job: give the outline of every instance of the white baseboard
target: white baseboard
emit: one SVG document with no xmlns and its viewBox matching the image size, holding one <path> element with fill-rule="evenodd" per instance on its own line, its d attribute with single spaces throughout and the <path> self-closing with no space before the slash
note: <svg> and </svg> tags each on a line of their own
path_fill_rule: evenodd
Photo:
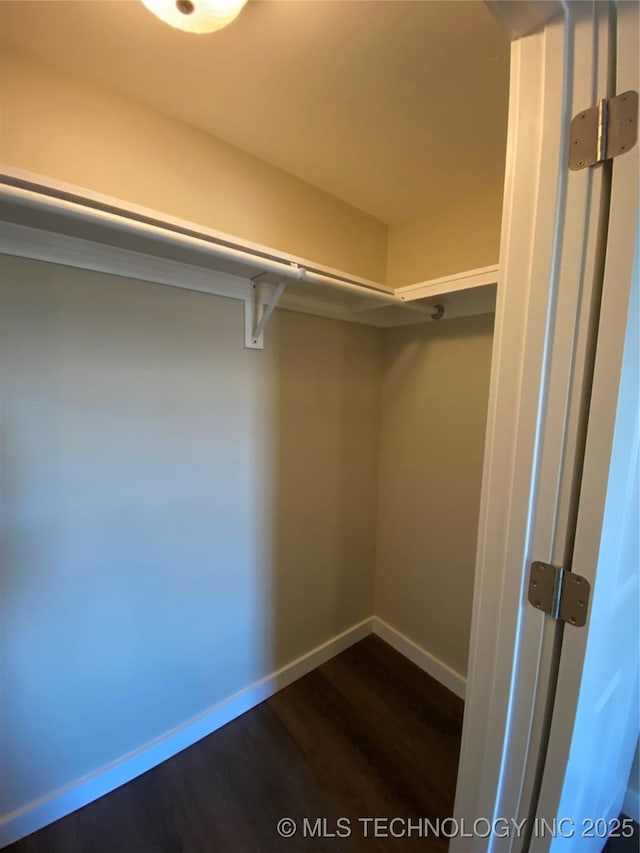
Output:
<svg viewBox="0 0 640 853">
<path fill-rule="evenodd" d="M 640 823 L 640 792 L 628 786 L 622 806 L 622 811 L 623 813 L 637 822 Z"/>
<path fill-rule="evenodd" d="M 108 793 L 168 759 L 247 711 L 365 637 L 372 632 L 372 618 L 359 623 L 282 668 L 137 750 L 73 783 L 0 818 L 0 848 L 5 846 L 38 830 Z"/>
<path fill-rule="evenodd" d="M 387 623 L 377 617 L 373 617 L 373 632 L 399 652 L 462 699 L 465 699 L 466 683 L 466 678 L 435 657 Z"/>
</svg>

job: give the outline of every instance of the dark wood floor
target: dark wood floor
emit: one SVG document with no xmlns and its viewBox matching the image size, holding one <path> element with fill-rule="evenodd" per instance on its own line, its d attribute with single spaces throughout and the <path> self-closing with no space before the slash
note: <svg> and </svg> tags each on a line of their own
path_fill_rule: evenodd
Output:
<svg viewBox="0 0 640 853">
<path fill-rule="evenodd" d="M 358 819 L 372 817 L 434 820 L 452 815 L 464 703 L 376 637 L 371 636 L 187 750 L 112 793 L 6 849 L 12 853 L 266 853 L 350 853 L 381 851 L 445 851 L 447 839 L 413 837 L 389 838 L 374 835 L 374 826 L 369 823 L 367 837 Z M 638 850 L 638 832 L 633 839 L 609 840 L 606 853 L 633 853 Z M 294 820 L 298 830 L 291 839 L 278 836 L 277 822 L 285 816 Z M 305 818 L 313 828 L 317 818 L 325 818 L 324 838 L 303 836 Z M 347 824 L 338 819 L 349 818 L 351 837 L 328 837 Z"/>
<path fill-rule="evenodd" d="M 112 793 L 8 848 L 13 853 L 224 853 L 341 853 L 345 851 L 439 851 L 448 848 L 445 839 L 381 838 L 365 837 L 359 817 L 444 818 L 452 814 L 464 703 L 376 637 L 370 636 L 249 712 L 173 758 Z M 305 817 L 313 824 L 318 817 L 327 819 L 326 831 L 335 831 L 338 818 L 350 818 L 353 831 L 351 837 L 301 837 Z M 295 837 L 280 838 L 276 827 L 280 818 L 291 817 L 299 828 Z"/>
</svg>

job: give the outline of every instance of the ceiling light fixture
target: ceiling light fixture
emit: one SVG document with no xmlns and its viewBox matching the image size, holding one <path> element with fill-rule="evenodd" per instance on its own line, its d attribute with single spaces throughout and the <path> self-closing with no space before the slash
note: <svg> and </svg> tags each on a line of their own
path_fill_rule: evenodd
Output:
<svg viewBox="0 0 640 853">
<path fill-rule="evenodd" d="M 196 33 L 209 33 L 221 29 L 229 24 L 237 17 L 247 0 L 142 0 L 143 4 L 154 14 L 163 21 L 171 26 L 187 32 Z"/>
</svg>

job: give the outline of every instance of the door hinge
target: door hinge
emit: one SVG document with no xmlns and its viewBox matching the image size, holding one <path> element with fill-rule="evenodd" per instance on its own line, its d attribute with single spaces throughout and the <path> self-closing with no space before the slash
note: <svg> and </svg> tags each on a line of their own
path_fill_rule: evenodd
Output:
<svg viewBox="0 0 640 853">
<path fill-rule="evenodd" d="M 590 594 L 590 585 L 588 580 L 577 574 L 547 563 L 537 561 L 532 563 L 531 568 L 528 596 L 529 602 L 535 607 L 557 619 L 578 627 L 585 625 L 586 621 Z"/>
<path fill-rule="evenodd" d="M 569 167 L 572 171 L 583 169 L 623 154 L 632 149 L 637 142 L 638 118 L 638 92 L 628 91 L 610 99 L 602 99 L 598 105 L 581 112 L 574 117 L 571 123 Z"/>
</svg>

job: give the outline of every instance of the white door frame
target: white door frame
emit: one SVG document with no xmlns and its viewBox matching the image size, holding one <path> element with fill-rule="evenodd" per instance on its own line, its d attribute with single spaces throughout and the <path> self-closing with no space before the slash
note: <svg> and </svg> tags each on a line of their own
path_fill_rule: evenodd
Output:
<svg viewBox="0 0 640 853">
<path fill-rule="evenodd" d="M 570 116 L 608 95 L 611 5 L 506 2 L 488 3 L 512 36 L 509 124 L 497 308 L 484 465 L 465 716 L 455 814 L 468 830 L 477 819 L 525 818 L 529 815 L 554 651 L 559 637 L 545 616 L 527 603 L 528 568 L 534 559 L 564 565 L 572 537 L 567 528 L 571 512 L 575 460 L 579 453 L 582 387 L 588 372 L 590 305 L 597 288 L 599 205 L 603 186 L 602 169 L 568 170 Z M 514 851 L 522 849 L 522 838 L 513 830 L 507 838 L 489 837 L 453 838 L 451 852 Z"/>
<path fill-rule="evenodd" d="M 539 818 L 558 815 L 583 818 L 582 804 L 600 800 L 600 814 L 587 814 L 605 824 L 618 817 L 637 741 L 638 725 L 638 625 L 640 618 L 638 551 L 638 462 L 640 435 L 640 281 L 638 188 L 640 180 L 639 150 L 614 160 L 608 240 L 592 392 L 585 451 L 585 466 L 577 518 L 574 559 L 577 571 L 592 583 L 593 597 L 587 632 L 565 630 L 552 723 L 538 809 Z M 637 3 L 624 3 L 619 11 L 615 89 L 619 93 L 639 89 L 640 10 Z M 582 838 L 579 826 L 574 836 L 556 838 L 550 848 L 577 851 L 599 849 L 603 827 Z M 615 704 L 615 735 L 611 744 L 604 743 L 605 732 L 593 729 L 597 724 L 595 709 L 604 709 L 607 695 Z M 606 752 L 607 771 L 598 767 L 604 758 L 585 747 L 593 742 Z M 537 850 L 548 849 L 548 841 L 531 847 Z M 611 624 L 612 611 L 616 613 L 617 623 Z M 614 657 L 622 669 L 611 664 Z M 611 712 L 604 719 L 611 723 Z"/>
</svg>

